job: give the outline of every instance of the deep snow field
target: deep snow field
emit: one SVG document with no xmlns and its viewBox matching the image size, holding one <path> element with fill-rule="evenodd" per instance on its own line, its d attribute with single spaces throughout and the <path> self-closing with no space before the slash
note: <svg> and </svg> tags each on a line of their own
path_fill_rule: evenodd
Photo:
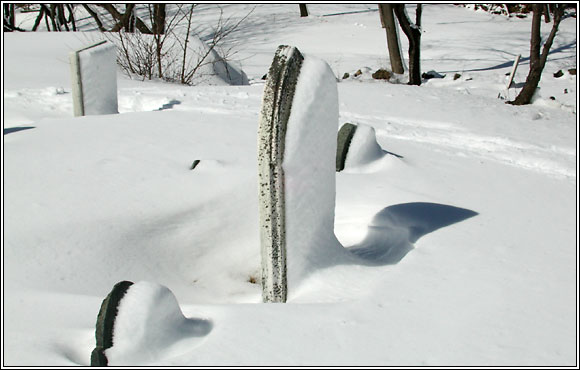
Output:
<svg viewBox="0 0 580 370">
<path fill-rule="evenodd" d="M 4 366 L 88 366 L 95 343 L 95 322 L 102 300 L 119 280 L 136 282 L 127 301 L 116 347 L 110 350 L 109 364 L 203 366 L 211 365 L 578 366 L 577 163 L 577 78 L 567 70 L 577 67 L 577 19 L 569 16 L 562 21 L 533 103 L 528 106 L 509 106 L 498 95 L 514 99 L 528 72 L 531 19 L 510 18 L 450 5 L 423 5 L 422 72 L 434 70 L 446 77 L 427 80 L 419 87 L 373 80 L 370 73 L 389 66 L 385 33 L 381 27 L 376 4 L 309 4 L 310 17 L 300 18 L 297 4 L 221 5 L 225 16 L 236 20 L 251 13 L 226 43 L 237 51 L 234 59 L 247 75 L 250 85 L 204 84 L 189 86 L 129 79 L 118 70 L 119 114 L 73 118 L 68 52 L 84 46 L 98 33 L 3 33 L 3 228 L 2 361 Z M 373 128 L 382 153 L 364 161 L 353 161 L 336 176 L 335 235 L 345 248 L 366 255 L 366 263 L 329 263 L 310 269 L 291 285 L 287 304 L 261 304 L 257 176 L 257 130 L 264 80 L 278 44 L 295 45 L 303 54 L 327 61 L 338 80 L 339 126 L 347 122 Z M 200 4 L 195 15 L 202 40 L 220 16 L 217 4 Z M 507 75 L 517 54 L 522 55 L 513 88 L 505 90 Z M 406 57 L 407 41 L 401 32 L 402 51 Z M 541 23 L 544 38 L 552 25 Z M 22 23 L 30 27 L 31 19 L 22 14 Z M 190 171 L 194 159 L 201 163 Z"/>
</svg>

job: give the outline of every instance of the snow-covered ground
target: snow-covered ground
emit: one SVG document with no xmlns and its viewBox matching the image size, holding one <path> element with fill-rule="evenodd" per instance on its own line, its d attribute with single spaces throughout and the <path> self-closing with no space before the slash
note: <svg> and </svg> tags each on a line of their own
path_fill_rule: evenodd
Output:
<svg viewBox="0 0 580 370">
<path fill-rule="evenodd" d="M 498 95 L 513 99 L 522 86 L 528 70 L 531 19 L 509 18 L 449 5 L 423 6 L 422 71 L 434 70 L 446 77 L 428 80 L 419 87 L 373 80 L 369 74 L 388 65 L 386 41 L 375 4 L 309 4 L 310 17 L 300 18 L 297 4 L 223 5 L 221 9 L 235 21 L 253 11 L 228 40 L 251 84 L 244 86 L 186 86 L 129 79 L 118 70 L 119 114 L 73 118 L 68 52 L 88 44 L 90 33 L 3 33 L 3 365 L 88 366 L 95 343 L 95 322 L 102 300 L 121 279 L 136 282 L 123 311 L 123 327 L 117 332 L 120 347 L 111 351 L 110 364 L 163 365 L 440 365 L 493 365 L 575 366 L 578 360 L 577 241 L 577 79 L 567 71 L 577 66 L 577 20 L 571 17 L 562 20 L 533 105 L 518 107 L 507 105 Z M 304 53 L 327 61 L 338 80 L 339 116 L 336 129 L 346 122 L 372 127 L 383 152 L 371 161 L 354 161 L 336 176 L 335 234 L 345 248 L 365 258 L 359 262 L 314 264 L 292 284 L 287 304 L 261 304 L 257 177 L 257 129 L 265 74 L 279 44 L 294 45 Z M 220 14 L 216 4 L 201 4 L 195 15 L 202 40 Z M 506 80 L 516 55 L 522 55 L 514 86 L 506 92 Z M 546 36 L 552 24 L 542 24 Z"/>
</svg>

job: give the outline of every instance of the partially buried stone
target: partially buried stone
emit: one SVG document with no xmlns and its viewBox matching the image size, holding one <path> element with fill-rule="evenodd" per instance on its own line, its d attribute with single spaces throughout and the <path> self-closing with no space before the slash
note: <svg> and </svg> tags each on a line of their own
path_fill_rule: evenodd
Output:
<svg viewBox="0 0 580 370">
<path fill-rule="evenodd" d="M 382 79 L 387 80 L 391 77 L 391 73 L 388 71 L 384 69 L 380 69 L 373 73 L 372 75 L 373 79 Z"/>
<path fill-rule="evenodd" d="M 200 162 L 200 160 L 194 160 L 190 168 L 190 170 L 191 170 L 195 169 Z"/>
<path fill-rule="evenodd" d="M 564 73 L 562 72 L 564 71 L 560 70 L 559 71 L 553 74 L 555 78 L 557 78 L 562 77 Z"/>
<path fill-rule="evenodd" d="M 95 335 L 96 339 L 96 346 L 91 355 L 91 366 L 107 366 L 108 361 L 104 352 L 107 349 L 113 347 L 113 335 L 115 319 L 118 313 L 118 307 L 121 300 L 133 282 L 127 281 L 121 281 L 115 285 L 107 297 L 103 300 L 97 319 Z"/>
<path fill-rule="evenodd" d="M 572 75 L 576 75 L 576 68 L 570 68 L 572 69 L 568 69 L 568 72 Z"/>
<path fill-rule="evenodd" d="M 339 172 L 343 170 L 345 166 L 346 159 L 351 142 L 356 130 L 357 126 L 350 123 L 345 123 L 340 129 L 337 136 L 337 142 L 336 165 L 336 171 Z"/>
<path fill-rule="evenodd" d="M 259 189 L 260 234 L 262 261 L 262 294 L 264 302 L 285 302 L 287 297 L 286 235 L 285 211 L 284 174 L 282 165 L 284 158 L 286 130 L 292 106 L 296 86 L 304 58 L 297 48 L 289 46 L 281 45 L 277 49 L 268 73 L 268 77 L 264 91 L 258 131 L 258 167 Z"/>
</svg>

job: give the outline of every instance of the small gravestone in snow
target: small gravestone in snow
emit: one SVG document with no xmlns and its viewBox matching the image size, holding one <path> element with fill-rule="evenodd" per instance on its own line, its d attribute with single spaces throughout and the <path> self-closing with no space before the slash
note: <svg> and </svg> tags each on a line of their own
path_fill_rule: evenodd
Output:
<svg viewBox="0 0 580 370">
<path fill-rule="evenodd" d="M 300 280 L 312 266 L 317 266 L 324 257 L 336 252 L 333 248 L 342 248 L 334 235 L 335 177 L 336 139 L 338 116 L 338 96 L 335 77 L 328 64 L 316 58 L 304 57 L 295 47 L 281 46 L 277 50 L 270 68 L 263 96 L 259 128 L 258 156 L 260 227 L 260 234 L 262 258 L 262 293 L 264 302 L 283 302 L 287 301 L 288 287 Z"/>
<path fill-rule="evenodd" d="M 336 171 L 339 172 L 343 170 L 345 166 L 346 158 L 348 153 L 349 147 L 356 130 L 357 126 L 350 123 L 345 123 L 340 129 L 337 136 L 337 143 L 336 166 Z"/>
<path fill-rule="evenodd" d="M 72 84 L 74 115 L 78 116 L 108 114 L 113 114 L 118 113 L 116 69 L 116 47 L 104 41 L 96 44 L 70 53 Z"/>
<path fill-rule="evenodd" d="M 346 123 L 340 128 L 337 138 L 336 167 L 336 172 L 340 172 L 346 168 L 352 168 L 366 165 L 379 159 L 385 156 L 386 153 L 377 142 L 375 130 L 372 126 L 361 124 L 355 125 L 350 123 Z"/>
<path fill-rule="evenodd" d="M 122 298 L 133 283 L 129 281 L 123 281 L 118 283 L 117 283 L 107 297 L 103 300 L 97 319 L 95 336 L 96 338 L 96 346 L 91 355 L 91 366 L 107 366 L 108 361 L 104 351 L 113 346 L 113 335 L 114 325 L 118 312 L 118 307 Z"/>
</svg>

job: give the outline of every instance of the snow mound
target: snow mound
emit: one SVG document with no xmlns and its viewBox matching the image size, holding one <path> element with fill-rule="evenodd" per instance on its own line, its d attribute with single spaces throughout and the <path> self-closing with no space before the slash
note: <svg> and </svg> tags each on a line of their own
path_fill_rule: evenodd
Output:
<svg viewBox="0 0 580 370">
<path fill-rule="evenodd" d="M 305 56 L 298 80 L 287 127 L 283 165 L 285 177 L 286 233 L 288 290 L 291 295 L 294 286 L 307 273 L 319 268 L 322 262 L 334 259 L 345 251 L 334 235 L 335 191 L 336 187 L 335 170 L 336 142 L 338 118 L 338 95 L 335 76 L 327 63 L 314 57 Z"/>
<path fill-rule="evenodd" d="M 201 338 L 211 331 L 211 323 L 206 320 L 185 318 L 174 295 L 167 287 L 151 282 L 142 281 L 131 285 L 119 304 L 117 316 L 114 323 L 113 346 L 105 351 L 109 365 L 136 365 L 149 363 L 183 354 L 194 348 Z"/>
<path fill-rule="evenodd" d="M 358 124 L 350 144 L 345 163 L 345 169 L 360 167 L 383 158 L 386 154 L 378 143 L 376 137 L 375 129 L 373 127 L 363 124 Z"/>
</svg>

